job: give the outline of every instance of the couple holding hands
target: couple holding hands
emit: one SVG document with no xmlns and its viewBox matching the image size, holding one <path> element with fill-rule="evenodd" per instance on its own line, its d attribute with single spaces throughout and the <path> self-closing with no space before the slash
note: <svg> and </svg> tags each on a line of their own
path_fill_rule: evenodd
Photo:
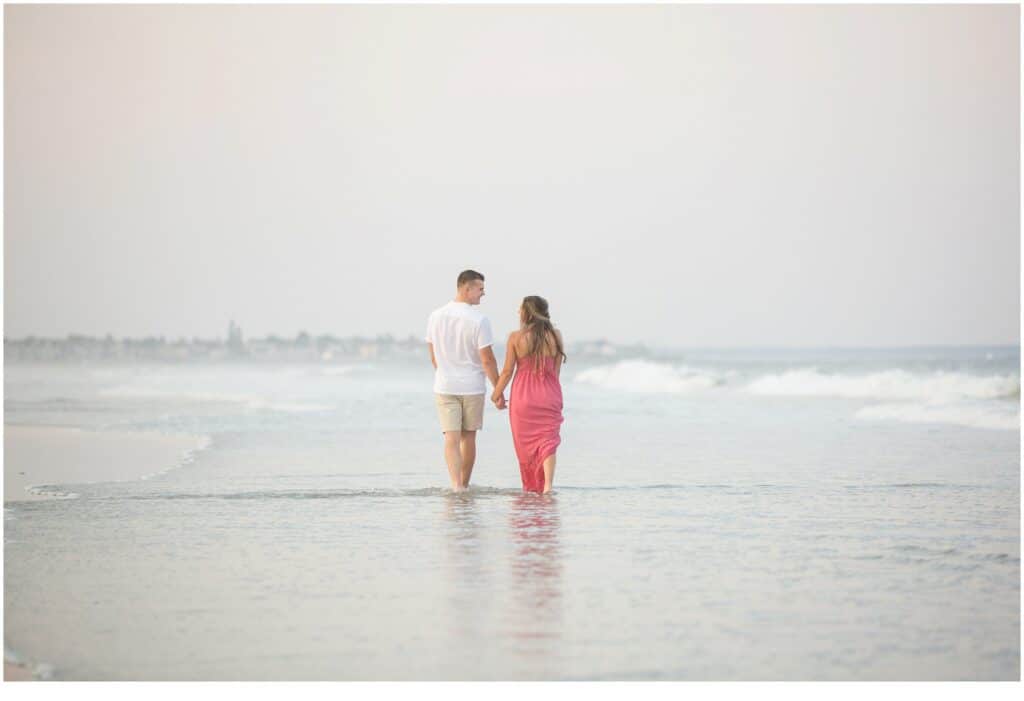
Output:
<svg viewBox="0 0 1024 701">
<path fill-rule="evenodd" d="M 433 391 L 444 438 L 444 453 L 453 490 L 460 491 L 468 487 L 476 455 L 476 432 L 482 428 L 486 377 L 494 388 L 491 399 L 499 411 L 508 408 L 515 452 L 518 458 L 523 490 L 546 493 L 551 492 L 562 420 L 562 392 L 559 378 L 561 365 L 566 358 L 561 334 L 551 323 L 546 300 L 537 296 L 525 296 L 519 310 L 519 329 L 508 336 L 504 367 L 499 375 L 493 349 L 493 339 L 490 321 L 476 308 L 484 294 L 484 275 L 467 269 L 458 275 L 456 299 L 431 313 L 428 321 L 426 337 L 431 360 L 435 370 Z M 505 400 L 504 389 L 512 381 L 509 399 Z"/>
</svg>

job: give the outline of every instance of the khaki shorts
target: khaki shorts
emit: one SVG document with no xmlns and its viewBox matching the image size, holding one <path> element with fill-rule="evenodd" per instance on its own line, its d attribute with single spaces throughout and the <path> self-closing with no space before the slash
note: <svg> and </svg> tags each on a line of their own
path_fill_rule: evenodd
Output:
<svg viewBox="0 0 1024 701">
<path fill-rule="evenodd" d="M 435 401 L 441 426 L 443 432 L 454 431 L 476 431 L 482 428 L 485 394 L 467 395 L 435 394 Z"/>
</svg>

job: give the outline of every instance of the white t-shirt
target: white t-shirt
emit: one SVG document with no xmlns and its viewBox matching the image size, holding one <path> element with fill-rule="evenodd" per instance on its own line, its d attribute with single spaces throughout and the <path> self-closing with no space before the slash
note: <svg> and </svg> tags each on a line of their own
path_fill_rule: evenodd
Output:
<svg viewBox="0 0 1024 701">
<path fill-rule="evenodd" d="M 468 303 L 452 301 L 431 313 L 427 324 L 426 341 L 432 344 L 437 367 L 435 375 L 433 392 L 441 394 L 453 394 L 470 395 L 486 393 L 485 377 L 479 351 L 493 344 L 491 325 L 487 318 Z"/>
</svg>

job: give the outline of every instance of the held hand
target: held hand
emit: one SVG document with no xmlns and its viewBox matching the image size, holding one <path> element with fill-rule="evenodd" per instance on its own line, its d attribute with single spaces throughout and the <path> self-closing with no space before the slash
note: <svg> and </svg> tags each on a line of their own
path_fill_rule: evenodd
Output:
<svg viewBox="0 0 1024 701">
<path fill-rule="evenodd" d="M 500 394 L 492 395 L 492 401 L 499 410 L 503 410 L 506 406 L 506 402 L 504 396 Z"/>
</svg>

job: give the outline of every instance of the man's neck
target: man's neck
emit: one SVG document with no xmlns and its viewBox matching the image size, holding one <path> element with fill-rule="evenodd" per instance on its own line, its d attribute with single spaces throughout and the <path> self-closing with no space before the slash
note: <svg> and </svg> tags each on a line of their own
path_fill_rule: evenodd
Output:
<svg viewBox="0 0 1024 701">
<path fill-rule="evenodd" d="M 470 303 L 467 299 L 463 299 L 457 296 L 453 301 L 457 303 L 470 304 Z"/>
</svg>

